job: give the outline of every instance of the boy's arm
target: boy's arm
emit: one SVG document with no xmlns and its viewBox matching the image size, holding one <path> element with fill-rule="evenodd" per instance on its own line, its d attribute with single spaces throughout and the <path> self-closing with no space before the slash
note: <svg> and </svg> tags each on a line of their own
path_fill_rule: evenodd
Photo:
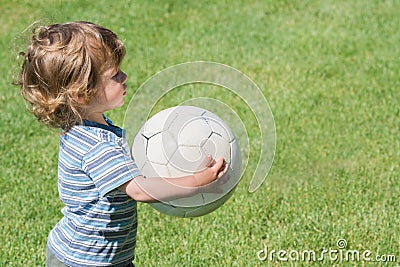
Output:
<svg viewBox="0 0 400 267">
<path fill-rule="evenodd" d="M 159 177 L 155 178 L 146 178 L 142 176 L 138 176 L 119 187 L 119 189 L 137 201 L 142 202 L 155 202 L 166 201 L 183 197 L 187 197 L 196 193 L 200 187 L 207 185 L 217 179 L 222 177 L 228 171 L 228 166 L 224 164 L 224 159 L 219 159 L 215 161 L 210 157 L 207 157 L 208 162 L 206 165 L 205 169 L 192 175 L 176 178 L 163 178 Z"/>
</svg>

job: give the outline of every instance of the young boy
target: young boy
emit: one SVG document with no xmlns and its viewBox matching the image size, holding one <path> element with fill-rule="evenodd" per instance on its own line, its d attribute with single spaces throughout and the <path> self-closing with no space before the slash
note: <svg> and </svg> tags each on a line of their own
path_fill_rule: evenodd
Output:
<svg viewBox="0 0 400 267">
<path fill-rule="evenodd" d="M 18 82 L 23 96 L 28 103 L 31 111 L 39 121 L 49 126 L 61 129 L 58 169 L 58 186 L 60 197 L 66 206 L 61 210 L 64 216 L 49 233 L 46 255 L 46 266 L 97 266 L 133 266 L 134 253 L 137 226 L 136 201 L 149 202 L 172 199 L 183 196 L 189 196 L 224 175 L 228 167 L 222 159 L 214 160 L 209 156 L 204 168 L 193 175 L 179 178 L 144 178 L 133 161 L 122 129 L 113 124 L 103 113 L 123 105 L 127 87 L 127 75 L 119 69 L 125 53 L 124 45 L 113 32 L 96 24 L 85 22 L 71 22 L 40 27 L 33 30 L 27 50 L 21 54 L 24 58 Z"/>
</svg>

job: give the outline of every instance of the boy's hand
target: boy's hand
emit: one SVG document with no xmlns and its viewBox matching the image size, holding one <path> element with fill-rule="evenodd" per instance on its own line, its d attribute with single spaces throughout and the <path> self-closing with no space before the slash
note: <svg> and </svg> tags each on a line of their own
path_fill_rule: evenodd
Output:
<svg viewBox="0 0 400 267">
<path fill-rule="evenodd" d="M 199 187 L 207 185 L 216 180 L 221 178 L 227 173 L 229 165 L 227 164 L 223 158 L 218 158 L 220 159 L 214 160 L 211 156 L 207 156 L 203 162 L 200 166 L 200 170 L 194 174 L 194 176 L 196 187 Z M 220 182 L 224 183 L 226 182 L 222 181 Z"/>
</svg>

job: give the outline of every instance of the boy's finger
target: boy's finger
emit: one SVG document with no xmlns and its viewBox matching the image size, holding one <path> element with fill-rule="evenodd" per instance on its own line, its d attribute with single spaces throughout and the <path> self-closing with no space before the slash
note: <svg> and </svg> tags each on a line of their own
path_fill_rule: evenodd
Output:
<svg viewBox="0 0 400 267">
<path fill-rule="evenodd" d="M 199 166 L 197 171 L 201 172 L 202 171 L 203 171 L 208 168 L 211 168 L 213 165 L 214 167 L 215 161 L 211 155 L 207 155 L 207 157 L 206 155 Z"/>
<path fill-rule="evenodd" d="M 212 167 L 213 168 L 219 172 L 220 171 L 224 168 L 225 160 L 222 158 L 218 158 L 220 159 L 216 160 Z"/>
<path fill-rule="evenodd" d="M 218 178 L 221 178 L 228 172 L 229 164 L 224 161 L 224 162 L 223 166 L 220 169 L 218 174 Z M 227 181 L 223 182 L 224 183 Z M 229 179 L 228 177 L 227 179 Z"/>
</svg>

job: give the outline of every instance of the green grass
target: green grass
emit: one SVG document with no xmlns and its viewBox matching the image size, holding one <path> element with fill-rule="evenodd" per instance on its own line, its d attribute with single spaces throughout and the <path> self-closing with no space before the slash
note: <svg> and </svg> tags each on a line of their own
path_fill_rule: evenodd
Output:
<svg viewBox="0 0 400 267">
<path fill-rule="evenodd" d="M 3 247 L 0 252 L 0 266 L 44 266 L 47 234 L 60 218 L 62 205 L 57 192 L 57 172 L 58 132 L 39 125 L 26 110 L 18 89 L 9 84 L 16 70 L 15 53 L 21 46 L 21 32 L 34 21 L 61 22 L 72 20 L 89 20 L 113 29 L 124 41 L 128 50 L 123 69 L 130 75 L 128 99 L 133 96 L 134 91 L 154 73 L 178 63 L 197 60 L 211 60 L 229 65 L 248 75 L 263 91 L 273 111 L 277 130 L 277 150 L 271 172 L 259 190 L 250 195 L 247 190 L 255 164 L 254 159 L 232 198 L 215 212 L 201 218 L 183 219 L 161 215 L 146 204 L 139 204 L 139 224 L 135 263 L 139 266 L 282 266 L 396 266 L 396 263 L 324 262 L 279 262 L 259 261 L 256 253 L 267 245 L 269 249 L 292 251 L 335 249 L 338 238 L 346 238 L 350 250 L 370 250 L 373 256 L 385 254 L 396 255 L 398 265 L 400 261 L 400 228 L 399 224 L 400 182 L 400 113 L 399 109 L 400 91 L 400 2 L 395 0 L 247 1 L 163 1 L 155 4 L 150 1 L 14 1 L 0 0 L 0 57 L 0 105 L 1 111 L 0 156 L 0 230 Z M 200 90 L 184 92 L 175 90 L 159 103 L 158 109 L 178 102 L 182 99 L 198 95 Z M 109 113 L 116 124 L 122 125 L 125 107 Z M 257 128 L 251 119 L 245 121 L 252 138 L 257 138 Z M 246 114 L 246 108 L 232 100 L 231 105 Z M 216 98 L 225 99 L 222 90 L 209 93 Z"/>
</svg>

